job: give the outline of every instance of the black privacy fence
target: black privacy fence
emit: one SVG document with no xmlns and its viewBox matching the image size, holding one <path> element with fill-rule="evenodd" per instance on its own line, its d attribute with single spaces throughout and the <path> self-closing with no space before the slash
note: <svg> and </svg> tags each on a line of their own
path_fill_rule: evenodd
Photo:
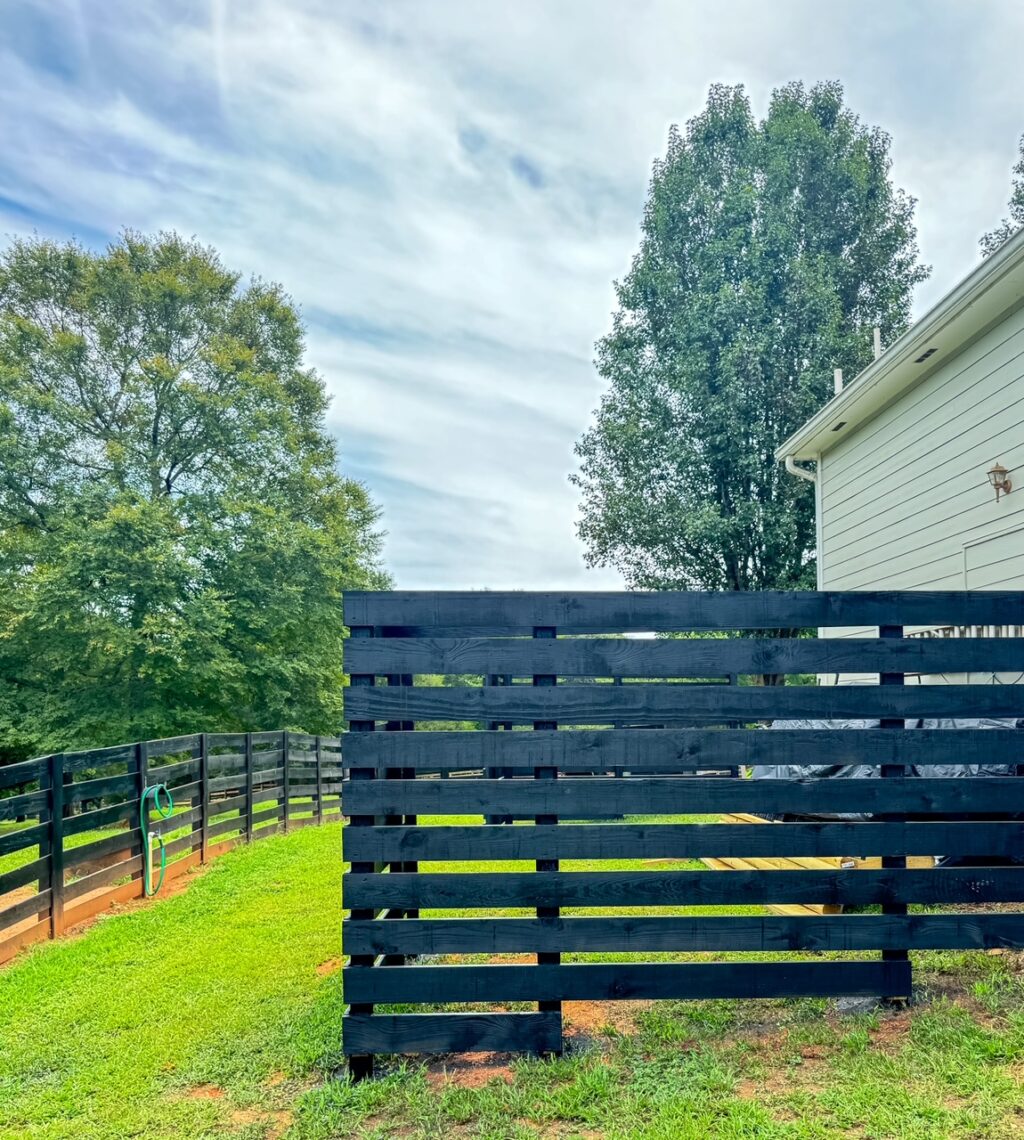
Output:
<svg viewBox="0 0 1024 1140">
<path fill-rule="evenodd" d="M 484 1050 L 559 1052 L 564 1000 L 865 995 L 899 998 L 911 995 L 911 949 L 1024 947 L 1024 916 L 992 905 L 1024 902 L 1024 799 L 1024 732 L 1012 728 L 1024 712 L 1024 684 L 1002 683 L 1024 674 L 1024 638 L 920 636 L 941 627 L 985 626 L 994 633 L 1024 624 L 1024 593 L 359 593 L 345 597 L 348 734 L 343 737 L 347 772 L 343 941 L 346 955 L 344 1046 L 354 1078 L 371 1074 L 374 1054 Z M 728 961 L 663 960 L 695 954 L 728 954 Z M 697 913 L 707 907 L 745 907 L 745 913 Z M 831 952 L 768 960 L 775 951 Z M 807 778 L 807 769 L 862 778 Z M 752 675 L 773 683 L 743 684 Z"/>
<path fill-rule="evenodd" d="M 52 937 L 117 902 L 141 896 L 144 892 L 144 841 L 157 851 L 157 834 L 164 843 L 167 880 L 237 844 L 293 828 L 340 818 L 342 774 L 339 738 L 276 730 L 272 732 L 198 734 L 49 756 L 0 767 L 0 963 L 30 943 Z M 139 826 L 142 794 L 164 784 L 173 800 L 173 812 L 163 819 L 147 800 L 147 836 Z M 151 883 L 158 882 L 159 856 L 155 853 Z"/>
</svg>

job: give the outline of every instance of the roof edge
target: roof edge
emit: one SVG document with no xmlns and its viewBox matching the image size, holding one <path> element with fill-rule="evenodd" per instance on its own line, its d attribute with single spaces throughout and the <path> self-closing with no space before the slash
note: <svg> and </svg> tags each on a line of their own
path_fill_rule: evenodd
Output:
<svg viewBox="0 0 1024 1140">
<path fill-rule="evenodd" d="M 880 409 L 868 406 L 875 403 L 864 398 L 885 390 L 889 379 L 903 366 L 912 362 L 939 332 L 963 315 L 1010 272 L 1024 265 L 1024 227 L 989 257 L 985 259 L 881 354 L 775 450 L 775 459 L 781 463 L 788 455 L 800 459 L 813 459 L 827 449 L 811 446 L 829 422 L 844 415 L 846 426 L 852 426 L 873 415 Z M 893 396 L 899 393 L 899 387 L 893 386 Z M 917 377 L 908 379 L 908 384 L 916 382 Z"/>
</svg>

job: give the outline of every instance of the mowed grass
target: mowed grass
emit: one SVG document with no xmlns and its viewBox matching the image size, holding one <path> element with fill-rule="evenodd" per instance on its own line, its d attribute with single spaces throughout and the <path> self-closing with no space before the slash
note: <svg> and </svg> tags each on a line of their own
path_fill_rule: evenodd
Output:
<svg viewBox="0 0 1024 1140">
<path fill-rule="evenodd" d="M 475 1065 L 384 1061 L 382 1078 L 354 1087 L 339 1077 L 342 997 L 336 966 L 340 953 L 340 827 L 329 825 L 259 842 L 222 857 L 178 894 L 103 920 L 80 936 L 36 948 L 0 973 L 0 1138 L 210 1138 L 316 1140 L 347 1137 L 618 1138 L 875 1138 L 1016 1137 L 1024 1135 L 1024 976 L 1017 955 L 926 954 L 918 957 L 922 1000 L 911 1010 L 840 1017 L 827 1002 L 704 1002 L 567 1008 L 570 1050 L 553 1061 L 495 1059 Z"/>
</svg>

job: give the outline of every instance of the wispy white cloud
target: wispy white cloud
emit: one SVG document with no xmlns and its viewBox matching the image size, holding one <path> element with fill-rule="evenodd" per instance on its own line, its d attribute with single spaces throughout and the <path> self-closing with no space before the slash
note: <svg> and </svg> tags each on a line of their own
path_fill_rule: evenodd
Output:
<svg viewBox="0 0 1024 1140">
<path fill-rule="evenodd" d="M 600 395 L 591 362 L 593 340 L 608 327 L 613 278 L 624 273 L 633 250 L 651 160 L 663 147 L 667 126 L 698 111 L 710 81 L 746 82 L 760 110 L 772 86 L 792 78 L 845 80 L 851 105 L 895 134 L 895 180 L 918 196 L 923 254 L 936 268 L 918 303 L 930 302 L 975 262 L 977 237 L 1002 211 L 1016 135 L 1024 128 L 1024 75 L 1017 62 L 1024 12 L 1015 0 L 969 5 L 941 0 L 851 4 L 569 0 L 516 3 L 218 0 L 148 4 L 8 1 L 0 11 L 0 112 L 6 127 L 0 154 L 0 231 L 72 233 L 97 243 L 124 226 L 178 228 L 218 247 L 231 266 L 284 283 L 305 310 L 312 358 L 335 396 L 331 417 L 348 471 L 366 481 L 385 508 L 389 560 L 406 586 L 603 586 L 617 581 L 611 572 L 585 572 L 573 531 L 572 446 Z"/>
</svg>

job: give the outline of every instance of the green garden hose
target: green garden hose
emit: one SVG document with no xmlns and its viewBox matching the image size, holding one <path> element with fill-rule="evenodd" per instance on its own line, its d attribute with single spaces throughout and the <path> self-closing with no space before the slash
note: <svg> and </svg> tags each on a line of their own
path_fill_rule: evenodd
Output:
<svg viewBox="0 0 1024 1140">
<path fill-rule="evenodd" d="M 146 898 L 156 894 L 162 886 L 166 871 L 166 845 L 161 833 L 149 831 L 149 812 L 154 809 L 161 820 L 169 818 L 173 811 L 173 800 L 165 784 L 157 784 L 145 789 L 140 800 L 139 818 L 141 834 L 143 838 L 144 880 L 144 887 Z M 160 857 L 159 879 L 154 887 L 152 884 L 152 841 L 155 837 L 159 845 Z M 151 803 L 147 804 L 147 799 L 151 799 Z"/>
</svg>

